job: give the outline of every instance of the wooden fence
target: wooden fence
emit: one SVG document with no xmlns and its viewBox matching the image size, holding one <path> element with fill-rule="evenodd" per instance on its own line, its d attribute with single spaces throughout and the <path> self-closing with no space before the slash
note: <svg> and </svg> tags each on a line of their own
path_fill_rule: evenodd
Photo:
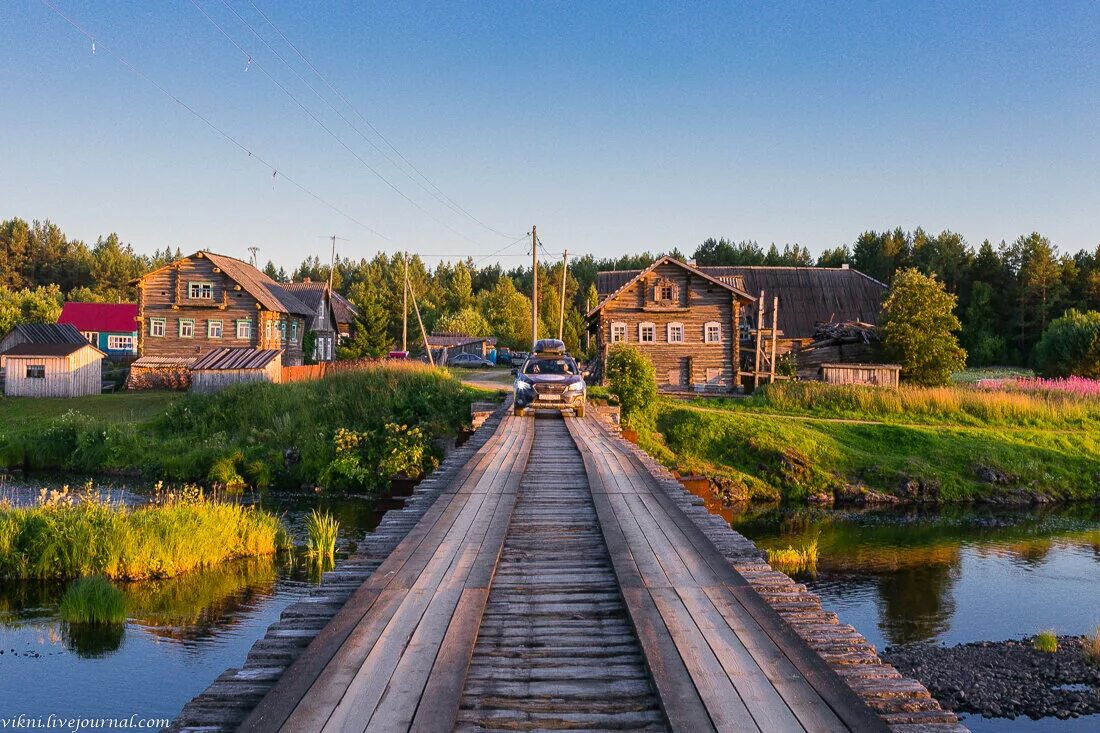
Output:
<svg viewBox="0 0 1100 733">
<path fill-rule="evenodd" d="M 311 365 L 293 366 L 283 366 L 281 378 L 282 383 L 317 380 L 337 374 L 358 371 L 383 365 L 392 369 L 427 369 L 428 365 L 418 361 L 389 361 L 381 359 L 367 358 L 340 360 Z"/>
</svg>

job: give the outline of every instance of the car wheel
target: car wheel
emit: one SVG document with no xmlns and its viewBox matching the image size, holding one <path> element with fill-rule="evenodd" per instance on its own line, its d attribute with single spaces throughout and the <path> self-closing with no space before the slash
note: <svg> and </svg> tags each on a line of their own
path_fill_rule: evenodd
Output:
<svg viewBox="0 0 1100 733">
<path fill-rule="evenodd" d="M 574 406 L 574 411 L 575 417 L 579 418 L 583 418 L 585 413 L 585 408 L 584 404 Z"/>
</svg>

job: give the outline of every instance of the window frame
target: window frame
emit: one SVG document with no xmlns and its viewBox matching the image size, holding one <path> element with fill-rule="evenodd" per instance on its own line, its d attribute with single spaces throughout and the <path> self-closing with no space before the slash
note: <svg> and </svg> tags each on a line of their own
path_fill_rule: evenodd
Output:
<svg viewBox="0 0 1100 733">
<path fill-rule="evenodd" d="M 252 319 L 237 319 L 235 323 L 235 335 L 237 339 L 244 340 L 250 340 L 252 337 Z M 245 332 L 242 336 L 242 326 L 245 326 Z"/>
<path fill-rule="evenodd" d="M 107 348 L 110 351 L 122 351 L 133 352 L 135 347 L 135 338 L 131 335 L 113 334 L 115 335 L 108 335 Z M 125 343 L 125 345 L 120 345 L 120 343 Z"/>
<path fill-rule="evenodd" d="M 669 322 L 666 327 L 666 338 L 668 343 L 685 343 L 685 330 L 682 322 Z M 673 339 L 673 331 L 675 328 L 678 333 L 678 338 Z"/>
<path fill-rule="evenodd" d="M 96 331 L 82 331 L 81 334 L 91 345 L 98 346 L 100 332 Z"/>
<path fill-rule="evenodd" d="M 212 301 L 214 298 L 214 283 L 211 281 L 188 281 L 188 300 L 207 300 Z M 206 295 L 202 294 L 206 291 Z"/>
<path fill-rule="evenodd" d="M 722 338 L 722 334 L 721 323 L 716 321 L 710 321 L 703 324 L 703 341 L 707 344 L 719 344 L 723 343 Z M 717 330 L 717 337 L 712 340 L 710 331 L 713 328 Z"/>
<path fill-rule="evenodd" d="M 26 364 L 25 377 L 27 379 L 45 379 L 46 377 L 45 364 Z M 31 373 L 33 369 L 35 373 Z"/>
<path fill-rule="evenodd" d="M 149 336 L 155 338 L 162 338 L 166 336 L 166 318 L 149 318 Z M 159 326 L 160 333 L 156 333 L 156 326 Z"/>
<path fill-rule="evenodd" d="M 178 337 L 192 339 L 195 337 L 195 323 L 194 319 L 182 319 L 178 319 Z M 185 324 L 189 327 L 190 331 L 189 335 L 184 333 L 184 328 Z"/>
<path fill-rule="evenodd" d="M 657 333 L 656 324 L 652 322 L 642 322 L 638 324 L 638 343 L 643 344 L 650 344 L 657 343 Z M 650 331 L 650 338 L 646 339 L 643 335 L 647 329 Z"/>
<path fill-rule="evenodd" d="M 297 320 L 291 320 L 290 337 L 290 344 L 297 344 L 298 342 L 299 329 L 298 326 L 299 325 Z"/>
<path fill-rule="evenodd" d="M 618 321 L 612 321 L 610 325 L 609 335 L 610 339 L 610 343 L 626 343 L 628 340 L 628 328 L 626 322 Z M 620 338 L 616 338 L 617 332 L 621 334 Z"/>
<path fill-rule="evenodd" d="M 221 339 L 224 335 L 224 325 L 222 320 L 213 319 L 215 320 L 207 320 L 207 339 Z M 216 325 L 218 333 L 215 335 L 213 331 Z"/>
</svg>

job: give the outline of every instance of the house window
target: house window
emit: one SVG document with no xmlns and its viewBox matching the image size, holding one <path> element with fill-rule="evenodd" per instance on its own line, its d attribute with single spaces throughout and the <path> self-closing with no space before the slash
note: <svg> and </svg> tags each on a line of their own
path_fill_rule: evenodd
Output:
<svg viewBox="0 0 1100 733">
<path fill-rule="evenodd" d="M 208 338 L 215 339 L 220 339 L 223 335 L 223 323 L 219 320 L 208 320 Z"/>
<path fill-rule="evenodd" d="M 270 343 L 273 339 L 274 327 L 274 322 L 271 320 L 266 320 L 265 323 L 265 340 Z"/>
<path fill-rule="evenodd" d="M 684 328 L 682 323 L 674 322 L 667 325 L 667 341 L 670 343 L 680 343 L 684 342 Z"/>
<path fill-rule="evenodd" d="M 236 338 L 246 340 L 251 339 L 251 320 L 238 320 L 236 323 Z"/>
<path fill-rule="evenodd" d="M 82 336 L 92 345 L 98 345 L 98 340 L 99 336 L 98 332 L 90 331 L 82 332 Z"/>
<path fill-rule="evenodd" d="M 26 378 L 31 379 L 45 379 L 45 369 L 44 365 L 27 365 L 26 370 Z"/>
<path fill-rule="evenodd" d="M 179 337 L 184 338 L 194 338 L 194 321 L 191 319 L 179 319 Z"/>
<path fill-rule="evenodd" d="M 639 326 L 639 343 L 654 343 L 656 340 L 656 328 L 654 323 L 641 323 Z"/>
<path fill-rule="evenodd" d="M 166 330 L 166 320 L 162 318 L 150 319 L 149 326 L 149 335 L 152 337 L 164 337 Z"/>
<path fill-rule="evenodd" d="M 107 349 L 113 351 L 122 351 L 133 352 L 134 348 L 134 337 L 130 335 L 109 335 L 108 340 Z"/>
<path fill-rule="evenodd" d="M 285 320 L 280 320 L 279 325 L 280 337 L 281 343 L 285 344 L 287 340 L 287 324 Z"/>
<path fill-rule="evenodd" d="M 613 322 L 610 329 L 611 343 L 626 342 L 627 327 L 625 323 L 619 322 Z"/>
<path fill-rule="evenodd" d="M 717 322 L 707 322 L 704 326 L 704 343 L 721 343 L 721 325 Z"/>
<path fill-rule="evenodd" d="M 671 301 L 674 297 L 674 289 L 671 283 L 664 283 L 659 288 L 659 299 L 665 301 Z"/>
<path fill-rule="evenodd" d="M 213 300 L 213 283 L 209 282 L 190 282 L 188 294 L 190 299 Z"/>
<path fill-rule="evenodd" d="M 298 322 L 294 321 L 291 325 L 291 343 L 297 343 L 298 335 Z"/>
</svg>

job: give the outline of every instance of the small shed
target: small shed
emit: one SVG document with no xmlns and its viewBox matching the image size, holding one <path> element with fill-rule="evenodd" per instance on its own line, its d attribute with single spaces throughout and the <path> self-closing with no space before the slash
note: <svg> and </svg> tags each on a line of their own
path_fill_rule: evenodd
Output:
<svg viewBox="0 0 1100 733">
<path fill-rule="evenodd" d="M 435 332 L 428 337 L 428 343 L 433 353 L 436 363 L 442 363 L 459 354 L 468 353 L 473 354 L 482 358 L 486 358 L 496 345 L 495 337 L 473 336 L 464 334 Z"/>
<path fill-rule="evenodd" d="M 4 366 L 4 352 L 19 344 L 28 343 L 46 344 L 51 343 L 59 344 L 64 343 L 77 345 L 88 343 L 84 336 L 74 326 L 67 324 L 56 324 L 26 323 L 17 325 L 0 339 L 0 367 Z"/>
<path fill-rule="evenodd" d="M 890 387 L 895 388 L 899 386 L 901 366 L 886 364 L 825 364 L 821 365 L 821 380 L 830 384 L 841 384 Z"/>
<path fill-rule="evenodd" d="M 191 391 L 204 393 L 215 392 L 235 384 L 262 381 L 280 384 L 282 373 L 282 350 L 267 350 L 240 348 L 220 348 L 209 353 L 191 366 Z"/>
<path fill-rule="evenodd" d="M 62 398 L 86 396 L 100 394 L 102 389 L 102 362 L 106 354 L 82 339 L 81 343 L 44 343 L 24 342 L 16 345 L 3 352 L 5 367 L 4 394 L 10 397 L 55 397 Z"/>
</svg>

